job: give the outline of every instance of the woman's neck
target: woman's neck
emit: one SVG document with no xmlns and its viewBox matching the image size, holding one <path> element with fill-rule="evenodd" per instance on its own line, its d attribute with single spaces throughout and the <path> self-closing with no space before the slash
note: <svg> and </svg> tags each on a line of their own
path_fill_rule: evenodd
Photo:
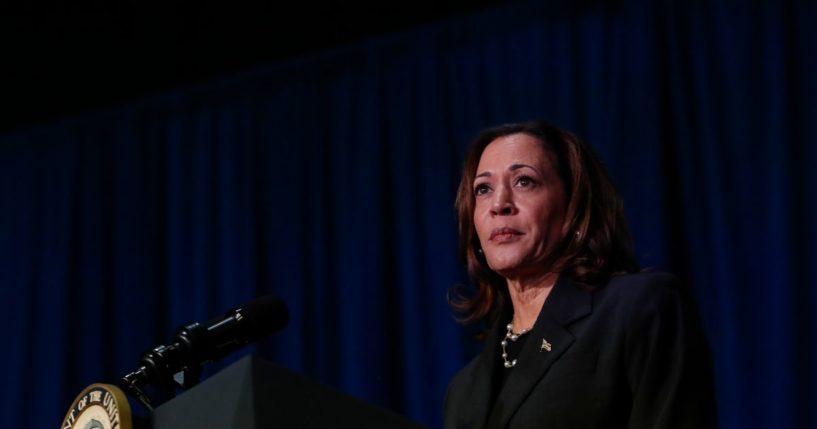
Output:
<svg viewBox="0 0 817 429">
<path fill-rule="evenodd" d="M 514 332 L 518 332 L 532 328 L 539 314 L 544 303 L 552 289 L 558 277 L 558 273 L 548 273 L 543 276 L 511 279 L 506 279 L 509 293 L 514 312 L 512 323 Z"/>
</svg>

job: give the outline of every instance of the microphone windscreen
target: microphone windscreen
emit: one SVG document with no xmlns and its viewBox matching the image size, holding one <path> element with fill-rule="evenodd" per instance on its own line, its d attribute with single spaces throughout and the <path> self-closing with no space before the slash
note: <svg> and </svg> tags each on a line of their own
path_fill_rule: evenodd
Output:
<svg viewBox="0 0 817 429">
<path fill-rule="evenodd" d="M 240 307 L 242 316 L 246 318 L 248 340 L 253 341 L 263 338 L 282 329 L 288 323 L 289 315 L 287 308 L 283 300 L 273 295 L 266 295 L 249 302 Z"/>
</svg>

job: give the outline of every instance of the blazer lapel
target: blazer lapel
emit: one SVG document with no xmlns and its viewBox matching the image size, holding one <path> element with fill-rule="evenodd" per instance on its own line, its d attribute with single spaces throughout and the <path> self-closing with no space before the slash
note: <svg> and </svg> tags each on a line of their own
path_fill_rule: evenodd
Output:
<svg viewBox="0 0 817 429">
<path fill-rule="evenodd" d="M 505 428 L 510 419 L 534 387 L 546 374 L 550 368 L 574 342 L 575 338 L 565 327 L 571 323 L 589 314 L 592 310 L 592 293 L 578 289 L 569 278 L 560 278 L 548 297 L 528 338 L 518 358 L 519 364 L 514 368 L 496 400 L 488 421 L 487 428 Z"/>
</svg>

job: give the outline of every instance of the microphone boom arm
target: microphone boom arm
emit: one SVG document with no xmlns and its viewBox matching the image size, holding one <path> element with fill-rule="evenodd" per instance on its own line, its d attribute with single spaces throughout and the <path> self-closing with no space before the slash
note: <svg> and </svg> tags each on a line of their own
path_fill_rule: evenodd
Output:
<svg viewBox="0 0 817 429">
<path fill-rule="evenodd" d="M 171 345 L 160 345 L 144 353 L 138 369 L 121 378 L 121 388 L 138 400 L 148 410 L 153 410 L 153 404 L 145 390 L 146 385 L 153 383 L 168 391 L 169 396 L 174 396 L 174 385 L 183 389 L 188 389 L 198 384 L 202 371 L 202 364 L 220 359 L 249 343 L 256 341 L 282 328 L 288 321 L 288 312 L 285 305 L 280 299 L 270 296 L 265 296 L 239 307 L 232 309 L 224 316 L 211 320 L 204 325 L 193 323 L 178 330 Z"/>
</svg>

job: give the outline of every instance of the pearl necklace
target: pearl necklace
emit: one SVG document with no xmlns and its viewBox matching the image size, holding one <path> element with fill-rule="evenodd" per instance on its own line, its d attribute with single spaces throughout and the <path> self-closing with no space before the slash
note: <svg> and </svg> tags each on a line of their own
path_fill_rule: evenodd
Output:
<svg viewBox="0 0 817 429">
<path fill-rule="evenodd" d="M 512 322 L 506 325 L 507 332 L 504 338 L 501 342 L 502 353 L 501 355 L 503 359 L 505 368 L 513 368 L 517 363 L 517 359 L 508 360 L 508 355 L 506 349 L 509 340 L 513 342 L 517 341 L 521 336 L 529 332 L 532 328 L 536 321 L 534 321 L 533 325 L 527 329 L 523 329 L 517 333 L 512 332 Z"/>
</svg>

